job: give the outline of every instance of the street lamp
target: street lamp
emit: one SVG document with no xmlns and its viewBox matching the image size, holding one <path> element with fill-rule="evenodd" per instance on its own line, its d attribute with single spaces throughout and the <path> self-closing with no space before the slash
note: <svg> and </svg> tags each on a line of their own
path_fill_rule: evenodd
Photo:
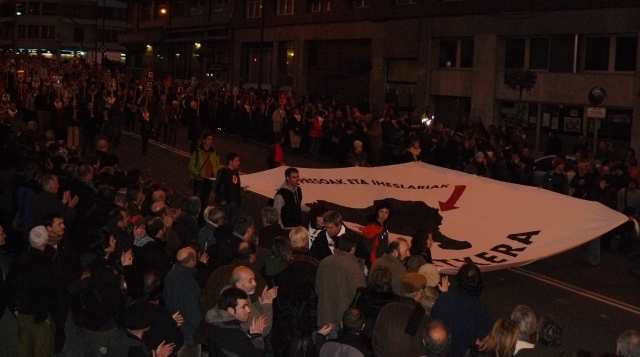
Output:
<svg viewBox="0 0 640 357">
<path fill-rule="evenodd" d="M 168 11 L 166 7 L 161 7 L 159 10 L 159 14 L 163 16 L 168 14 Z"/>
<path fill-rule="evenodd" d="M 194 48 L 197 50 L 199 50 L 202 46 L 203 45 L 199 42 L 195 42 L 194 44 Z"/>
</svg>

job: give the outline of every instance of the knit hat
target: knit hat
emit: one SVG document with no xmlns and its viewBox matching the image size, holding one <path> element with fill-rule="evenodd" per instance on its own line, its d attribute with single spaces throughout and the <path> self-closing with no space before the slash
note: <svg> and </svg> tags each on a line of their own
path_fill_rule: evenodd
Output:
<svg viewBox="0 0 640 357">
<path fill-rule="evenodd" d="M 423 289 L 427 286 L 427 279 L 422 274 L 418 273 L 405 273 L 400 279 L 402 290 L 405 294 L 412 294 L 417 292 Z"/>
<path fill-rule="evenodd" d="M 418 273 L 422 274 L 426 278 L 428 287 L 437 287 L 440 282 L 440 274 L 436 266 L 428 263 L 423 265 L 419 268 Z"/>
<path fill-rule="evenodd" d="M 149 303 L 145 302 L 138 302 L 130 306 L 125 310 L 122 321 L 124 327 L 129 330 L 141 330 L 150 327 L 152 322 L 154 313 L 153 308 Z"/>
</svg>

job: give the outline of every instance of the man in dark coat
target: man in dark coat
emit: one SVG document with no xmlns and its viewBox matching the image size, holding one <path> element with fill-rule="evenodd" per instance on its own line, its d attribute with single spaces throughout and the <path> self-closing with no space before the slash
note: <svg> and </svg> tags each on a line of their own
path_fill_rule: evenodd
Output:
<svg viewBox="0 0 640 357">
<path fill-rule="evenodd" d="M 71 225 L 74 221 L 76 216 L 75 209 L 79 202 L 78 196 L 72 196 L 69 192 L 65 192 L 61 201 L 57 196 L 60 188 L 60 184 L 57 176 L 53 175 L 45 175 L 42 179 L 42 192 L 38 193 L 33 197 L 32 210 L 33 224 L 36 225 L 42 224 L 47 217 L 55 214 L 63 217 L 67 225 Z"/>
<path fill-rule="evenodd" d="M 320 262 L 308 254 L 308 236 L 306 241 L 295 242 L 291 243 L 293 255 L 286 268 L 274 278 L 275 284 L 278 288 L 278 296 L 274 302 L 273 308 L 274 312 L 274 318 L 272 334 L 272 344 L 276 355 L 282 355 L 291 350 L 291 346 L 314 333 L 317 319 L 317 308 L 318 296 L 315 290 L 316 273 Z"/>
<path fill-rule="evenodd" d="M 215 190 L 215 203 L 224 209 L 226 216 L 229 221 L 233 221 L 233 219 L 237 214 L 241 206 L 241 194 L 242 190 L 239 173 L 240 165 L 240 156 L 234 152 L 227 155 L 226 166 L 220 169 L 217 174 Z"/>
<path fill-rule="evenodd" d="M 210 351 L 212 351 L 214 356 L 229 356 L 260 357 L 264 355 L 264 341 L 262 335 L 267 325 L 266 319 L 261 317 L 256 319 L 249 324 L 249 330 L 245 331 L 240 325 L 249 321 L 249 317 L 251 313 L 251 303 L 247 294 L 243 291 L 234 287 L 230 287 L 222 292 L 217 308 L 209 310 L 206 315 L 206 322 L 212 325 L 208 338 Z"/>
<path fill-rule="evenodd" d="M 493 320 L 485 306 L 481 302 L 479 298 L 481 294 L 483 285 L 480 270 L 475 264 L 467 263 L 461 267 L 457 275 L 460 287 L 440 295 L 436 301 L 431 311 L 432 319 L 441 320 L 450 332 L 452 341 L 451 356 L 456 357 L 464 356 L 467 350 L 475 345 L 476 340 L 481 339 L 488 335 L 493 324 Z"/>
<path fill-rule="evenodd" d="M 195 277 L 197 262 L 197 253 L 192 247 L 185 247 L 178 251 L 176 258 L 177 261 L 165 278 L 164 285 L 163 295 L 167 310 L 172 314 L 179 312 L 184 318 L 184 322 L 181 328 L 184 338 L 184 345 L 181 351 L 194 351 L 193 354 L 189 352 L 185 355 L 199 355 L 198 351 L 200 347 L 195 340 L 196 331 L 202 319 L 202 314 L 200 310 L 200 288 Z"/>
<path fill-rule="evenodd" d="M 334 254 L 336 245 L 338 240 L 347 237 L 356 242 L 356 256 L 365 260 L 369 258 L 368 249 L 364 245 L 363 239 L 360 235 L 349 229 L 344 225 L 341 213 L 337 211 L 328 211 L 323 216 L 324 225 L 325 230 L 315 239 L 311 247 L 310 254 L 319 261 L 329 256 Z"/>
</svg>

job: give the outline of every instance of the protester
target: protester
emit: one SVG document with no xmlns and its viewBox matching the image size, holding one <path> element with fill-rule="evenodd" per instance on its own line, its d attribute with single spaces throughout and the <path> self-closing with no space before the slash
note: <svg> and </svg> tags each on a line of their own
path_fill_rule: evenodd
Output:
<svg viewBox="0 0 640 357">
<path fill-rule="evenodd" d="M 300 178 L 299 171 L 295 168 L 287 168 L 285 171 L 285 182 L 278 190 L 274 198 L 273 206 L 278 212 L 280 219 L 280 224 L 285 228 L 295 227 L 302 224 L 302 213 L 303 209 L 302 202 L 302 190 L 299 182 Z"/>
<path fill-rule="evenodd" d="M 189 163 L 189 172 L 193 182 L 193 194 L 199 197 L 201 202 L 206 206 L 208 204 L 211 191 L 213 186 L 213 182 L 221 166 L 219 156 L 214 147 L 214 134 L 206 132 L 202 136 L 200 146 L 192 152 Z"/>
</svg>

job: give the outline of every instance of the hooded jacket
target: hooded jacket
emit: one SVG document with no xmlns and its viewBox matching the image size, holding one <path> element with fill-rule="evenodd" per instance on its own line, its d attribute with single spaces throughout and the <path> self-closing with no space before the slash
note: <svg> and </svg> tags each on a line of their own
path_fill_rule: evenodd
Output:
<svg viewBox="0 0 640 357">
<path fill-rule="evenodd" d="M 264 354 L 264 341 L 262 335 L 251 335 L 241 328 L 241 322 L 227 312 L 217 308 L 208 311 L 205 318 L 207 323 L 211 325 L 207 338 L 210 352 L 212 357 L 262 357 Z"/>
</svg>

